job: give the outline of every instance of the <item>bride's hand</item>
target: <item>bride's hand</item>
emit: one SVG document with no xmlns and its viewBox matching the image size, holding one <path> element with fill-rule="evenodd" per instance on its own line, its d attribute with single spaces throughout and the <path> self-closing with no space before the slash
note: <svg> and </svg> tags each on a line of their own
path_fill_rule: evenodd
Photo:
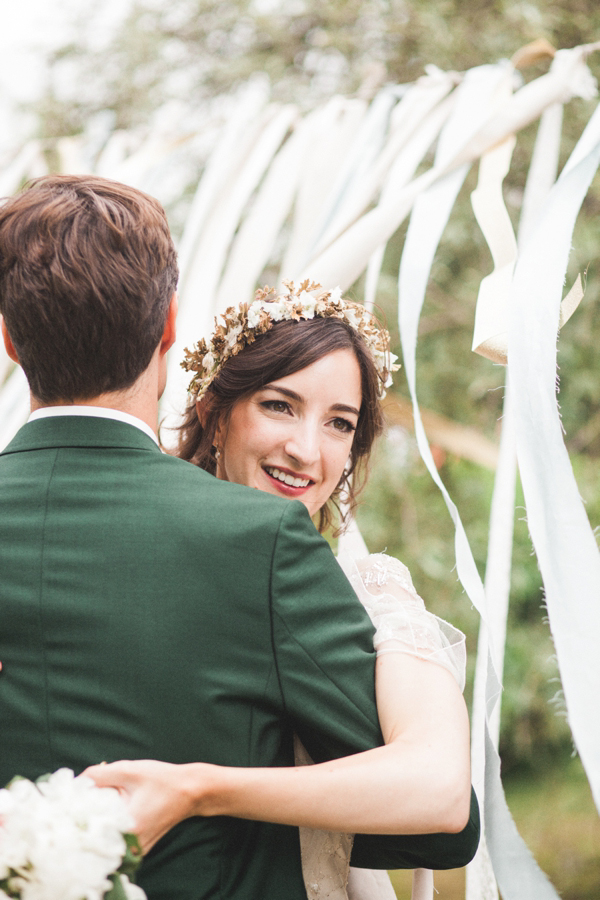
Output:
<svg viewBox="0 0 600 900">
<path fill-rule="evenodd" d="M 154 844 L 179 822 L 191 816 L 210 813 L 209 808 L 203 809 L 201 801 L 203 790 L 207 797 L 210 793 L 212 772 L 216 767 L 202 764 L 178 765 L 152 760 L 127 760 L 108 764 L 102 764 L 89 767 L 82 774 L 90 778 L 100 787 L 114 787 L 125 797 L 135 823 L 133 830 L 137 835 L 144 853 L 148 852 Z"/>
</svg>

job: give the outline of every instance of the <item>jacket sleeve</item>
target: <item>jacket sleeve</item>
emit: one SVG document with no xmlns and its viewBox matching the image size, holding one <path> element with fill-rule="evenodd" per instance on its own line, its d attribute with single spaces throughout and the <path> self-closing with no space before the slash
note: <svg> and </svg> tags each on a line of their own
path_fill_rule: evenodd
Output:
<svg viewBox="0 0 600 900">
<path fill-rule="evenodd" d="M 388 836 L 368 835 L 355 835 L 350 865 L 360 868 L 392 869 L 397 868 L 414 868 L 449 869 L 462 867 L 471 861 L 476 852 L 480 836 L 480 822 L 478 802 L 473 788 L 471 788 L 471 805 L 469 821 L 464 829 L 457 834 L 438 833 L 423 835 Z"/>
<path fill-rule="evenodd" d="M 317 533 L 304 507 L 298 503 L 290 503 L 282 516 L 273 556 L 271 578 L 271 610 L 275 661 L 285 710 L 293 728 L 314 760 L 322 761 L 370 749 L 382 743 L 375 702 L 373 628 L 368 617 L 326 543 Z M 471 820 L 460 834 L 396 836 L 356 836 L 352 865 L 374 868 L 450 868 L 466 864 L 475 853 L 479 836 L 477 802 L 473 798 Z"/>
</svg>

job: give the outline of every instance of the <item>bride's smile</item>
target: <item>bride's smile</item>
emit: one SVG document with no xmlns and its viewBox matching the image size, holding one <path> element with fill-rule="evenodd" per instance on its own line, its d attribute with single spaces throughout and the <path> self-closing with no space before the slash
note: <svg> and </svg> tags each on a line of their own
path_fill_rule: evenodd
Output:
<svg viewBox="0 0 600 900">
<path fill-rule="evenodd" d="M 358 421 L 362 399 L 360 368 L 352 350 L 336 350 L 297 372 L 278 379 L 235 404 L 226 424 L 217 430 L 216 443 L 220 452 L 217 469 L 218 478 L 247 485 L 273 494 L 300 499 L 312 516 L 325 504 L 339 483 L 348 459 Z"/>
</svg>

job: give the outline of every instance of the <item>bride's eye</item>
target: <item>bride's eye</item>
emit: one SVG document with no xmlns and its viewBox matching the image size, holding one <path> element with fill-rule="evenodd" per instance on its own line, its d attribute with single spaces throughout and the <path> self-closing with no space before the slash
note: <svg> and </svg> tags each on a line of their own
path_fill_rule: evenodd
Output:
<svg viewBox="0 0 600 900">
<path fill-rule="evenodd" d="M 337 417 L 332 420 L 332 424 L 335 429 L 336 430 L 346 434 L 356 431 L 356 426 L 349 420 L 342 417 Z"/>
<path fill-rule="evenodd" d="M 280 400 L 269 400 L 261 402 L 261 406 L 270 411 L 278 413 L 285 413 L 289 411 L 289 405 L 286 401 Z"/>
</svg>

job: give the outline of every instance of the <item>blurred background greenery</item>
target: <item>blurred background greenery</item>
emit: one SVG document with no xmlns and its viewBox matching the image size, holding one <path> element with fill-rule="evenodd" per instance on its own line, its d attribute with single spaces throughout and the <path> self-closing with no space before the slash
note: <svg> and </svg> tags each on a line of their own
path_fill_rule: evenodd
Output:
<svg viewBox="0 0 600 900">
<path fill-rule="evenodd" d="M 108 43 L 95 42 L 89 13 L 78 23 L 77 38 L 48 55 L 45 92 L 35 106 L 36 123 L 51 156 L 53 138 L 87 130 L 94 121 L 108 121 L 112 128 L 150 130 L 165 108 L 190 117 L 252 76 L 269 77 L 273 98 L 308 108 L 337 92 L 370 98 L 382 84 L 414 81 L 429 64 L 460 71 L 509 56 L 529 42 L 543 37 L 558 49 L 600 39 L 600 5 L 594 0 L 352 0 L 148 0 L 134 3 Z M 500 748 L 510 805 L 525 836 L 566 900 L 593 900 L 600 892 L 600 826 L 580 764 L 573 750 L 544 603 L 544 596 L 520 495 L 515 514 L 515 539 Z M 505 372 L 470 351 L 475 303 L 481 278 L 491 270 L 491 258 L 470 209 L 469 194 L 475 185 L 475 168 L 467 179 L 436 258 L 421 322 L 418 352 L 418 386 L 422 406 L 498 442 Z M 358 518 L 369 547 L 398 555 L 411 569 L 417 587 L 434 612 L 453 621 L 467 632 L 471 671 L 467 694 L 471 689 L 479 618 L 466 600 L 454 572 L 453 527 L 442 499 L 419 457 L 409 423 L 391 425 L 377 452 Z M 566 441 L 592 526 L 600 525 L 600 374 L 596 344 L 600 338 L 598 258 L 600 183 L 596 178 L 578 219 L 569 274 L 569 285 L 578 271 L 586 273 L 586 296 L 559 338 L 559 398 Z M 493 471 L 434 446 L 441 475 L 459 509 L 480 571 L 484 575 Z M 504 193 L 516 227 L 536 125 L 520 134 Z M 377 300 L 395 336 L 398 266 L 405 226 L 388 245 Z M 561 163 L 566 159 L 595 104 L 574 99 L 566 109 Z M 460 874 L 438 877 L 443 897 L 459 896 Z M 408 394 L 401 372 L 390 398 L 406 405 Z M 548 60 L 522 72 L 526 81 L 547 70 Z M 594 74 L 600 74 L 600 52 L 588 60 Z M 401 896 L 409 889 L 400 876 L 397 885 Z M 352 288 L 358 300 L 363 296 L 361 281 Z M 199 171 L 190 171 L 190 185 L 197 182 Z"/>
</svg>

